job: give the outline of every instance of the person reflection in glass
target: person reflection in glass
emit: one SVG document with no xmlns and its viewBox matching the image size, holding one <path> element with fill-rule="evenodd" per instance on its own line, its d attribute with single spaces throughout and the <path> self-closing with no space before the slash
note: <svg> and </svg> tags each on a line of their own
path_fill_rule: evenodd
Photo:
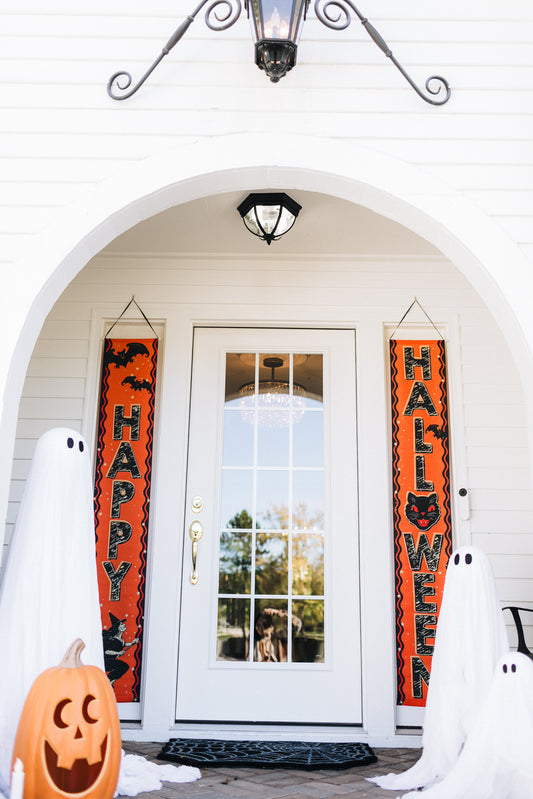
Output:
<svg viewBox="0 0 533 799">
<path fill-rule="evenodd" d="M 255 637 L 254 662 L 287 662 L 287 627 L 288 611 L 272 608 L 265 608 L 256 619 L 255 626 Z M 296 632 L 300 632 L 303 622 L 293 614 L 292 624 Z M 281 624 L 276 624 L 277 619 L 281 620 Z"/>
</svg>

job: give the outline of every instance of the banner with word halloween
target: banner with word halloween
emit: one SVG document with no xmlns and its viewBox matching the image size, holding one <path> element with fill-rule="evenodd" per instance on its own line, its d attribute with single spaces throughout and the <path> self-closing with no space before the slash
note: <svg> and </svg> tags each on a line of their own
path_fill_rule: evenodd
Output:
<svg viewBox="0 0 533 799">
<path fill-rule="evenodd" d="M 392 411 L 392 473 L 395 553 L 395 585 L 398 688 L 398 705 L 425 706 L 437 621 L 441 603 L 447 563 L 452 550 L 451 530 L 448 407 L 444 342 L 440 340 L 390 340 Z"/>
<path fill-rule="evenodd" d="M 119 702 L 139 702 L 140 694 L 148 526 L 151 477 L 157 349 L 157 339 L 106 339 L 104 343 L 99 413 L 95 484 L 95 514 L 97 567 L 103 632 L 105 668 Z"/>
</svg>

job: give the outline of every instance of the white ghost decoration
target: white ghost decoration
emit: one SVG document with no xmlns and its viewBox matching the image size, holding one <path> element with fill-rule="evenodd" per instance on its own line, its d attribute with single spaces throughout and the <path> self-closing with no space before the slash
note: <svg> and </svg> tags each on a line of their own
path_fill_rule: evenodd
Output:
<svg viewBox="0 0 533 799">
<path fill-rule="evenodd" d="M 530 799 L 533 795 L 533 660 L 522 653 L 509 653 L 498 662 L 488 694 L 472 728 L 457 762 L 444 780 L 424 791 L 411 791 L 402 799 L 416 799 L 421 796 L 430 799 Z"/>
<path fill-rule="evenodd" d="M 11 543 L 0 596 L 0 790 L 8 792 L 12 751 L 18 723 L 26 696 L 34 680 L 43 670 L 59 664 L 69 644 L 78 636 L 85 641 L 84 663 L 104 669 L 102 635 L 96 569 L 93 497 L 92 462 L 85 440 L 75 431 L 57 427 L 45 433 L 37 443 Z"/>
<path fill-rule="evenodd" d="M 498 659 L 510 649 L 490 563 L 484 551 L 472 546 L 464 546 L 453 552 L 448 564 L 436 634 L 423 728 L 422 755 L 418 762 L 406 772 L 375 777 L 370 780 L 387 789 L 407 789 L 428 786 L 444 778 L 455 764 L 468 734 L 487 695 Z"/>
</svg>

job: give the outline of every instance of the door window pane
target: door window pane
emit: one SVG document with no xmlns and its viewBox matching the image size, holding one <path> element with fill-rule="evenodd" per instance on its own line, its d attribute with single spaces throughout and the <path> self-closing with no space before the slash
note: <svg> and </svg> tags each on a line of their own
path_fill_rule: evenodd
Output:
<svg viewBox="0 0 533 799">
<path fill-rule="evenodd" d="M 309 355 L 295 355 L 294 360 L 293 375 L 294 383 L 303 387 L 304 391 L 302 395 L 304 407 L 321 409 L 323 401 L 323 356 L 320 354 L 311 354 Z"/>
<path fill-rule="evenodd" d="M 224 415 L 224 434 L 223 457 L 223 466 L 244 466 L 253 467 L 254 442 L 254 427 L 244 421 L 239 410 L 232 409 L 230 410 L 226 409 Z"/>
<path fill-rule="evenodd" d="M 237 520 L 239 516 L 245 512 L 251 514 L 253 506 L 253 470 L 224 470 L 222 478 L 221 528 L 240 526 Z"/>
<path fill-rule="evenodd" d="M 249 594 L 251 589 L 252 549 L 252 533 L 238 533 L 222 532 L 220 537 L 219 572 L 219 594 Z"/>
<path fill-rule="evenodd" d="M 257 463 L 258 467 L 289 467 L 289 426 L 277 428 L 258 425 L 257 436 Z"/>
<path fill-rule="evenodd" d="M 220 599 L 218 605 L 217 644 L 217 660 L 244 661 L 248 660 L 249 654 L 250 626 L 250 600 L 246 599 Z"/>
<path fill-rule="evenodd" d="M 322 530 L 324 514 L 324 480 L 323 471 L 302 471 L 295 470 L 293 476 L 293 526 L 298 529 L 309 530 Z"/>
<path fill-rule="evenodd" d="M 284 534 L 257 533 L 256 540 L 255 573 L 255 590 L 257 594 L 288 595 L 288 536 Z"/>
<path fill-rule="evenodd" d="M 292 539 L 292 587 L 293 595 L 321 596 L 324 592 L 324 540 L 321 534 L 298 533 L 294 532 Z"/>
<path fill-rule="evenodd" d="M 256 600 L 255 607 L 254 652 L 254 662 L 286 662 L 288 658 L 288 635 L 287 631 L 288 609 L 287 600 Z"/>
<path fill-rule="evenodd" d="M 323 417 L 322 409 L 316 411 L 307 411 L 302 418 L 293 428 L 293 466 L 298 467 L 318 467 L 322 468 L 324 464 Z"/>
<path fill-rule="evenodd" d="M 314 600 L 294 601 L 293 606 L 293 615 L 300 621 L 300 626 L 292 625 L 292 661 L 297 662 L 315 663 L 324 662 L 324 600 Z"/>
<path fill-rule="evenodd" d="M 324 434 L 322 354 L 227 353 L 221 500 L 217 659 L 277 664 L 283 662 L 316 663 L 323 661 L 324 628 Z M 250 647 L 250 628 L 255 637 Z"/>
<path fill-rule="evenodd" d="M 240 390 L 242 387 L 250 383 L 254 384 L 256 368 L 256 355 L 253 353 L 227 353 L 226 358 L 225 404 L 225 408 L 231 408 L 240 409 L 242 394 Z"/>
<path fill-rule="evenodd" d="M 257 470 L 257 517 L 261 528 L 282 529 L 287 529 L 288 525 L 289 490 L 289 470 Z"/>
</svg>

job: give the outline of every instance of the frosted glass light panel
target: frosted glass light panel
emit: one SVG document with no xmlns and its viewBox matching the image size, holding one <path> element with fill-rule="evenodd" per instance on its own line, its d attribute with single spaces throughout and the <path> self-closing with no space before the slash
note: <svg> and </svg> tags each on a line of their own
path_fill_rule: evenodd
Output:
<svg viewBox="0 0 533 799">
<path fill-rule="evenodd" d="M 323 358 L 322 354 L 253 352 L 227 354 L 219 541 L 217 660 L 255 664 L 324 663 L 325 622 L 324 569 L 324 437 Z"/>
</svg>

